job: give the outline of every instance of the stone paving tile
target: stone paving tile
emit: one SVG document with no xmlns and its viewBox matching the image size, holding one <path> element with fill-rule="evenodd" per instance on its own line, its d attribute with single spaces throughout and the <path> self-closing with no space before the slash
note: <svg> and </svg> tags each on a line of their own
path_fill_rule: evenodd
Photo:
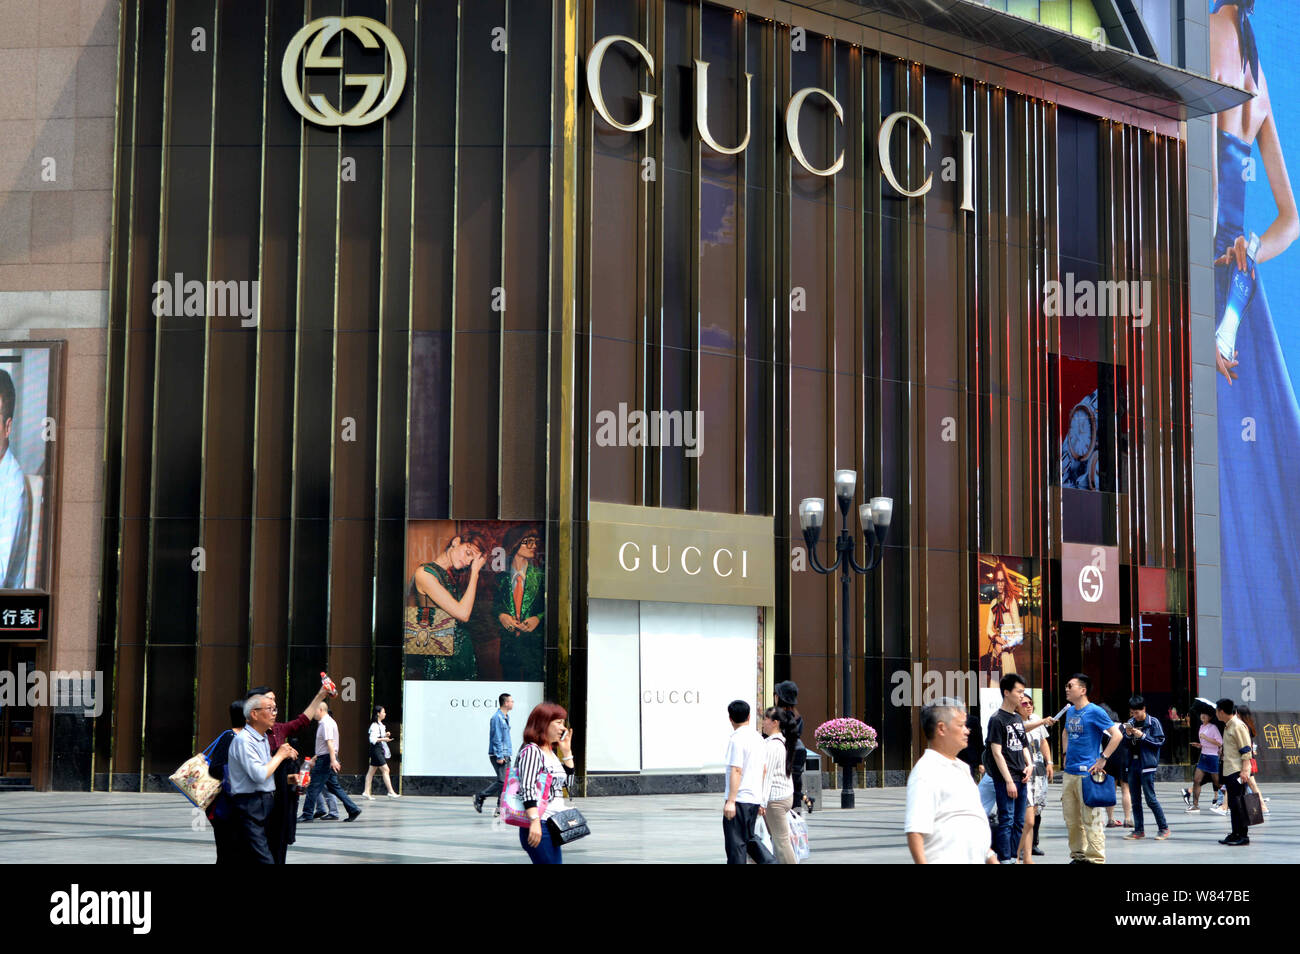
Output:
<svg viewBox="0 0 1300 954">
<path fill-rule="evenodd" d="M 177 794 L 7 792 L 0 795 L 0 863 L 153 864 L 211 863 L 215 857 L 211 835 L 193 809 Z M 473 812 L 469 798 L 408 797 L 359 802 L 364 814 L 354 823 L 317 821 L 299 828 L 298 841 L 289 854 L 289 863 L 528 863 L 515 830 Z M 714 795 L 587 798 L 578 802 L 592 825 L 593 836 L 565 851 L 565 863 L 719 863 L 721 859 L 721 797 Z M 1157 788 L 1174 835 L 1168 842 L 1156 842 L 1150 817 L 1146 842 L 1123 842 L 1121 829 L 1108 830 L 1108 862 L 1186 864 L 1231 861 L 1235 863 L 1293 863 L 1300 854 L 1300 784 L 1265 784 L 1271 810 L 1266 825 L 1252 830 L 1252 846 L 1231 850 L 1216 843 L 1228 830 L 1227 819 L 1203 809 L 1199 815 L 1184 815 L 1178 784 L 1168 783 Z M 909 863 L 902 831 L 905 790 L 888 788 L 858 791 L 856 809 L 825 808 L 809 816 L 812 863 Z M 1060 786 L 1052 786 L 1041 836 L 1046 855 L 1039 863 L 1060 864 L 1069 860 L 1060 806 Z M 838 792 L 827 792 L 826 805 L 838 805 Z"/>
</svg>

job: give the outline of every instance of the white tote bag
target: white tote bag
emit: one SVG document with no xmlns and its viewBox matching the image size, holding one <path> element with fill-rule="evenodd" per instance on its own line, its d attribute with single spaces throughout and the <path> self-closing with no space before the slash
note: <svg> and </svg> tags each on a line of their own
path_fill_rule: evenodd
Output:
<svg viewBox="0 0 1300 954">
<path fill-rule="evenodd" d="M 809 857 L 810 853 L 807 825 L 805 819 L 800 815 L 794 812 L 788 812 L 786 817 L 789 829 L 790 841 L 796 859 L 800 862 L 804 861 Z"/>
</svg>

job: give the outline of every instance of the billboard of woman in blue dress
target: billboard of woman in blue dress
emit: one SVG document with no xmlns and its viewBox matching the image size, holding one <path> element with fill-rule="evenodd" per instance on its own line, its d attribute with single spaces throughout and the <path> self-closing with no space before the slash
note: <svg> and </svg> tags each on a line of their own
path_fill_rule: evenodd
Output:
<svg viewBox="0 0 1300 954">
<path fill-rule="evenodd" d="M 1300 672 L 1300 514 L 1295 487 L 1300 473 L 1300 416 L 1293 373 L 1300 370 L 1300 263 L 1291 247 L 1300 232 L 1300 221 L 1284 155 L 1295 143 L 1289 107 L 1300 98 L 1300 73 L 1287 68 L 1300 60 L 1293 20 L 1295 4 L 1279 0 L 1211 3 L 1210 58 L 1213 78 L 1254 93 L 1253 98 L 1212 118 L 1217 159 L 1213 165 L 1216 221 L 1214 254 L 1223 652 L 1224 669 L 1275 672 Z M 1276 314 L 1270 307 L 1270 297 L 1282 307 Z M 1265 66 L 1277 68 L 1268 82 Z"/>
</svg>

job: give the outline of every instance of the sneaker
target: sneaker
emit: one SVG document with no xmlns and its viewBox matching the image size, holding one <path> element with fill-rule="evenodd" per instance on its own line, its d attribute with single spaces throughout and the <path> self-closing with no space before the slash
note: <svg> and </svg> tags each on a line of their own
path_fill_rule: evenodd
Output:
<svg viewBox="0 0 1300 954">
<path fill-rule="evenodd" d="M 484 801 L 482 794 L 476 794 L 473 799 L 474 810 L 481 814 Z"/>
<path fill-rule="evenodd" d="M 1144 832 L 1133 831 L 1124 835 L 1123 840 L 1140 840 L 1145 838 Z"/>
<path fill-rule="evenodd" d="M 1231 835 L 1223 839 L 1220 839 L 1218 843 L 1229 846 L 1241 846 L 1251 844 L 1248 837 L 1235 838 Z"/>
<path fill-rule="evenodd" d="M 361 810 L 357 809 L 355 812 L 351 812 L 347 814 L 346 822 L 353 822 L 361 814 Z M 333 816 L 336 818 L 338 816 Z"/>
<path fill-rule="evenodd" d="M 1182 791 L 1182 797 L 1185 803 L 1186 807 L 1190 809 L 1192 806 L 1192 795 L 1189 788 L 1184 788 Z"/>
<path fill-rule="evenodd" d="M 1229 814 L 1229 810 L 1225 806 L 1218 804 L 1212 805 L 1212 810 L 1216 815 L 1225 816 Z"/>
<path fill-rule="evenodd" d="M 1200 808 L 1196 806 L 1192 806 L 1185 809 L 1185 813 L 1191 814 L 1192 813 L 1200 813 Z"/>
<path fill-rule="evenodd" d="M 337 821 L 341 817 L 337 814 L 328 814 L 324 816 L 325 820 L 333 820 Z"/>
<path fill-rule="evenodd" d="M 1160 831 L 1159 831 L 1156 837 L 1156 840 L 1166 840 L 1170 838 L 1170 829 L 1165 829 Z"/>
<path fill-rule="evenodd" d="M 310 817 L 303 815 L 304 816 L 299 816 L 298 821 L 300 823 L 311 823 L 314 819 Z"/>
<path fill-rule="evenodd" d="M 1037 847 L 1032 847 L 1032 855 L 1037 856 L 1045 856 L 1045 852 L 1041 848 Z"/>
<path fill-rule="evenodd" d="M 1268 806 L 1266 805 L 1262 807 L 1262 813 L 1265 814 L 1270 814 L 1271 812 Z"/>
<path fill-rule="evenodd" d="M 395 792 L 388 792 L 387 795 L 388 798 L 401 798 L 400 794 Z"/>
<path fill-rule="evenodd" d="M 327 817 L 327 812 L 323 810 L 317 810 L 314 815 L 314 818 L 318 819 Z M 333 816 L 337 818 L 337 815 Z"/>
</svg>

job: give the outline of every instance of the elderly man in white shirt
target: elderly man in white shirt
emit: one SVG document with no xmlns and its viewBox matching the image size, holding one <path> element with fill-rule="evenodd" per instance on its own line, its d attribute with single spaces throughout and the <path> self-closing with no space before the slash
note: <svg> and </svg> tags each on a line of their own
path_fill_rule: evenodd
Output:
<svg viewBox="0 0 1300 954">
<path fill-rule="evenodd" d="M 285 741 L 273 756 L 270 752 L 267 733 L 274 724 L 277 708 L 271 696 L 253 695 L 244 702 L 245 729 L 231 741 L 228 758 L 228 777 L 236 813 L 235 824 L 236 836 L 241 849 L 239 861 L 272 864 L 274 860 L 266 836 L 266 826 L 273 807 L 276 770 L 284 759 L 297 757 L 297 751 Z"/>
<path fill-rule="evenodd" d="M 25 473 L 16 458 L 10 440 L 16 401 L 16 393 L 12 379 L 7 371 L 0 370 L 0 589 L 23 589 L 26 585 L 26 568 L 31 516 L 31 500 Z"/>
<path fill-rule="evenodd" d="M 909 774 L 904 828 L 913 860 L 917 863 L 997 863 L 997 856 L 991 849 L 991 833 L 978 790 L 965 763 L 956 758 L 966 747 L 969 737 L 964 706 L 957 699 L 943 698 L 923 709 L 921 722 L 928 746 Z"/>
</svg>

